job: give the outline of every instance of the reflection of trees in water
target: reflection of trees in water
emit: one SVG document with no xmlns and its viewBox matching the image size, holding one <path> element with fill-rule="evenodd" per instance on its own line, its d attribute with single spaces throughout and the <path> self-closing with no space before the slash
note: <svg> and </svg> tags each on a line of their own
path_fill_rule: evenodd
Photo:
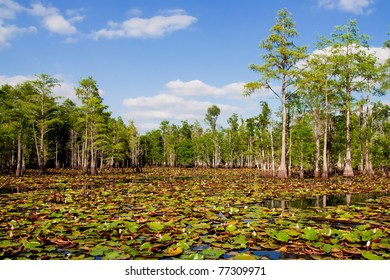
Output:
<svg viewBox="0 0 390 280">
<path fill-rule="evenodd" d="M 283 211 L 289 208 L 299 208 L 304 209 L 314 207 L 320 208 L 325 208 L 331 206 L 345 205 L 348 206 L 363 202 L 368 199 L 374 199 L 384 195 L 383 194 L 377 193 L 363 193 L 359 194 L 346 194 L 328 195 L 324 195 L 307 198 L 296 199 L 290 201 L 283 199 L 275 200 L 277 199 L 265 200 L 258 205 L 272 209 L 280 209 Z"/>
</svg>

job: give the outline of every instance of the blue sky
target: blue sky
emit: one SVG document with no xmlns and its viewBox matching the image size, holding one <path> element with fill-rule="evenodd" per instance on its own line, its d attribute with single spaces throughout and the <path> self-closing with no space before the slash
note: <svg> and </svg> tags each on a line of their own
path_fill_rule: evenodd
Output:
<svg viewBox="0 0 390 280">
<path fill-rule="evenodd" d="M 165 119 L 175 123 L 185 119 L 192 123 L 196 119 L 202 123 L 208 107 L 215 103 L 221 108 L 220 125 L 226 126 L 226 120 L 233 112 L 248 118 L 259 113 L 259 101 L 264 100 L 278 105 L 271 93 L 264 91 L 247 98 L 242 97 L 242 84 L 259 78 L 247 69 L 250 63 L 261 63 L 258 44 L 269 35 L 269 30 L 274 24 L 277 11 L 285 7 L 292 13 L 300 36 L 296 40 L 296 44 L 308 46 L 311 53 L 319 35 L 329 36 L 336 25 L 345 25 L 351 19 L 357 19 L 361 32 L 371 36 L 370 45 L 374 48 L 380 48 L 389 37 L 390 25 L 388 14 L 390 10 L 390 0 L 275 0 L 271 1 L 253 0 L 115 0 L 49 0 L 0 0 L 0 84 L 8 83 L 13 84 L 34 78 L 34 74 L 46 73 L 62 79 L 62 86 L 54 90 L 56 94 L 74 99 L 74 89 L 81 78 L 92 76 L 100 87 L 105 104 L 109 106 L 114 116 L 121 116 L 126 120 L 133 119 L 141 132 L 158 127 L 159 123 Z M 389 56 L 389 52 L 382 52 L 379 56 L 383 59 Z M 388 96 L 382 99 L 389 103 Z"/>
</svg>

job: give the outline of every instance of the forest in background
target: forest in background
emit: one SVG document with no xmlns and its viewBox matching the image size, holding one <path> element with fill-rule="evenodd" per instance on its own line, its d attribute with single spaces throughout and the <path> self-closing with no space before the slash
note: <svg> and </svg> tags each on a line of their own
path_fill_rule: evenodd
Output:
<svg viewBox="0 0 390 280">
<path fill-rule="evenodd" d="M 316 44 L 318 51 L 308 56 L 306 46 L 297 46 L 293 39 L 298 36 L 291 14 L 286 9 L 279 11 L 269 37 L 260 43 L 262 65 L 251 64 L 250 69 L 259 73 L 260 80 L 246 84 L 244 94 L 250 95 L 257 89 L 268 88 L 281 100 L 281 108 L 274 113 L 266 102 L 260 102 L 259 115 L 244 120 L 238 112 L 229 118 L 226 126 L 218 126 L 219 107 L 214 105 L 207 109 L 204 120 L 191 123 L 184 119 L 179 125 L 163 120 L 159 128 L 140 134 L 133 121 L 126 123 L 120 118 L 113 118 L 99 93 L 98 83 L 91 77 L 81 79 L 75 93 L 79 100 L 79 105 L 68 99 L 64 100 L 53 95 L 53 88 L 59 85 L 60 81 L 47 74 L 36 75 L 36 79 L 13 86 L 3 84 L 0 89 L 0 173 L 22 176 L 26 169 L 37 168 L 40 174 L 46 173 L 46 168 L 67 168 L 80 169 L 83 174 L 97 175 L 99 169 L 133 167 L 139 172 L 143 166 L 258 168 L 264 175 L 284 178 L 295 176 L 310 176 L 326 178 L 330 175 L 341 173 L 349 177 L 356 173 L 390 175 L 390 106 L 379 101 L 373 102 L 373 97 L 384 95 L 389 89 L 389 59 L 382 63 L 369 49 L 368 36 L 360 33 L 356 21 L 350 21 L 347 25 L 337 26 L 329 38 L 321 37 Z M 390 48 L 388 40 L 383 47 Z"/>
</svg>

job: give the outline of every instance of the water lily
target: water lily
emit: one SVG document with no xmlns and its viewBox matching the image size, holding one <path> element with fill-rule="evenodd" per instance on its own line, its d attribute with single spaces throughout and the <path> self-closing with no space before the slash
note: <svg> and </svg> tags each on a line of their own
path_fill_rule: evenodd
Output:
<svg viewBox="0 0 390 280">
<path fill-rule="evenodd" d="M 252 234 L 255 238 L 257 235 L 256 230 L 255 232 L 254 230 Z"/>
<path fill-rule="evenodd" d="M 370 241 L 367 241 L 366 245 L 367 249 L 370 247 L 371 243 Z"/>
</svg>

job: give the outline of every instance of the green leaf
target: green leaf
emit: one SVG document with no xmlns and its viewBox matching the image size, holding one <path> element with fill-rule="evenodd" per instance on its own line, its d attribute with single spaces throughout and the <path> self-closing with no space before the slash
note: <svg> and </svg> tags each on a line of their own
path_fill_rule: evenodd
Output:
<svg viewBox="0 0 390 280">
<path fill-rule="evenodd" d="M 149 228 L 153 231 L 161 231 L 165 226 L 165 225 L 159 222 L 152 222 L 148 223 Z"/>
<path fill-rule="evenodd" d="M 331 251 L 333 246 L 329 244 L 324 244 L 322 248 L 322 250 L 329 254 Z"/>
<path fill-rule="evenodd" d="M 113 252 L 104 252 L 104 256 L 103 259 L 111 260 L 114 259 L 119 259 L 121 255 L 120 252 L 116 251 L 111 251 Z"/>
<path fill-rule="evenodd" d="M 237 227 L 235 225 L 231 224 L 230 224 L 226 227 L 226 231 L 230 232 L 231 233 L 237 229 Z"/>
<path fill-rule="evenodd" d="M 202 251 L 202 255 L 203 254 L 209 257 L 209 258 L 216 259 L 217 259 L 225 253 L 225 250 L 219 249 L 205 249 Z"/>
<path fill-rule="evenodd" d="M 204 256 L 201 254 L 197 254 L 198 253 L 194 254 L 186 255 L 181 255 L 180 257 L 181 259 L 190 260 L 204 260 Z"/>
<path fill-rule="evenodd" d="M 142 244 L 139 248 L 141 250 L 150 250 L 152 248 L 152 244 L 151 246 L 150 242 L 146 242 Z"/>
<path fill-rule="evenodd" d="M 181 247 L 183 250 L 186 250 L 190 248 L 190 246 L 186 243 L 182 241 L 181 241 L 177 243 L 177 246 Z"/>
<path fill-rule="evenodd" d="M 234 257 L 235 260 L 257 260 L 257 258 L 253 255 L 246 253 L 241 253 L 243 254 L 239 254 Z"/>
<path fill-rule="evenodd" d="M 306 229 L 303 229 L 303 234 L 300 236 L 303 238 L 310 241 L 313 241 L 318 239 L 318 234 L 315 229 L 308 228 L 304 228 Z"/>
<path fill-rule="evenodd" d="M 364 251 L 362 254 L 363 257 L 369 260 L 383 260 L 383 258 L 382 257 L 377 255 L 373 253 L 368 251 Z"/>
<path fill-rule="evenodd" d="M 288 242 L 289 238 L 289 236 L 286 232 L 282 231 L 279 231 L 276 235 L 276 239 L 279 241 L 284 242 Z"/>
<path fill-rule="evenodd" d="M 238 236 L 237 236 L 233 238 L 234 242 L 234 244 L 238 244 L 244 246 L 246 245 L 248 241 L 246 237 L 244 235 L 240 235 Z"/>
<path fill-rule="evenodd" d="M 130 232 L 132 233 L 136 233 L 138 231 L 139 227 L 139 225 L 135 222 L 126 222 L 125 225 L 126 229 Z"/>
<path fill-rule="evenodd" d="M 104 253 L 105 252 L 109 250 L 110 249 L 106 247 L 102 247 L 98 246 L 100 247 L 96 247 L 92 248 L 89 252 L 89 255 L 96 256 L 102 256 Z"/>
</svg>

